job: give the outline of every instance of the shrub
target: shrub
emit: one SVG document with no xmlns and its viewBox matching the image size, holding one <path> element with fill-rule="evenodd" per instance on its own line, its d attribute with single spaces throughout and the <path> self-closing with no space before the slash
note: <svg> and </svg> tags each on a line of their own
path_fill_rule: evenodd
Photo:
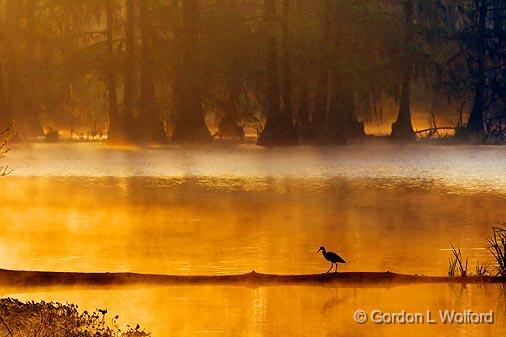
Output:
<svg viewBox="0 0 506 337">
<path fill-rule="evenodd" d="M 117 326 L 116 322 L 119 317 L 115 316 L 109 325 L 106 321 L 107 310 L 98 310 L 92 313 L 85 312 L 79 314 L 77 305 L 69 304 L 39 302 L 30 302 L 24 303 L 14 299 L 8 298 L 0 300 L 0 332 L 3 336 L 18 337 L 30 337 L 34 336 L 45 337 L 146 337 L 151 335 L 140 329 L 139 324 L 134 328 L 129 327 L 127 331 L 123 331 Z"/>
</svg>

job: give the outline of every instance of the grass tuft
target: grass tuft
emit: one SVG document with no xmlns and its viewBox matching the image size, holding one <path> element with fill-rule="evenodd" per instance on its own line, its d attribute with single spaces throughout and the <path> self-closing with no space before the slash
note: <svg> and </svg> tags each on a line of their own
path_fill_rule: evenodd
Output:
<svg viewBox="0 0 506 337">
<path fill-rule="evenodd" d="M 493 237 L 487 241 L 489 241 L 489 245 L 488 249 L 494 257 L 497 263 L 498 275 L 502 276 L 506 276 L 506 229 L 502 227 L 493 227 Z M 506 225 L 504 222 L 502 226 Z"/>
<path fill-rule="evenodd" d="M 491 275 L 490 274 L 488 270 L 488 266 L 485 264 L 483 264 L 478 261 L 476 267 L 475 266 L 476 275 L 481 276 Z"/>
</svg>

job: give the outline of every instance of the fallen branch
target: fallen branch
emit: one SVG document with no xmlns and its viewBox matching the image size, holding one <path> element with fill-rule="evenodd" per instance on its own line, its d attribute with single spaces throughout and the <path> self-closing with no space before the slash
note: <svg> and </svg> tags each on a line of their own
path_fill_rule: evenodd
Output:
<svg viewBox="0 0 506 337">
<path fill-rule="evenodd" d="M 458 277 L 410 275 L 387 272 L 352 272 L 321 274 L 284 275 L 258 273 L 254 271 L 246 274 L 232 275 L 170 275 L 123 273 L 82 273 L 60 272 L 14 271 L 0 269 L 0 285 L 16 287 L 33 287 L 63 285 L 72 286 L 76 285 L 89 286 L 153 285 L 207 285 L 211 284 L 261 286 L 281 284 L 292 285 L 305 284 L 309 285 L 328 284 L 345 287 L 347 286 L 354 287 L 358 285 L 373 286 L 396 285 L 411 283 L 477 283 L 481 284 L 494 283 L 506 283 L 506 277 L 496 276 L 474 276 Z"/>
</svg>

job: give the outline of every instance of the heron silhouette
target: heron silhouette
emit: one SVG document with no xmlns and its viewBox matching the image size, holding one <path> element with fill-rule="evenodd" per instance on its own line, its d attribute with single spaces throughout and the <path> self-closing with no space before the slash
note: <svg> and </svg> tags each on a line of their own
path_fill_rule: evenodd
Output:
<svg viewBox="0 0 506 337">
<path fill-rule="evenodd" d="M 326 272 L 328 273 L 331 271 L 335 263 L 335 272 L 337 272 L 338 267 L 338 263 L 346 263 L 345 260 L 335 253 L 333 252 L 327 252 L 324 246 L 321 246 L 317 252 L 318 254 L 321 250 L 325 259 L 332 263 L 330 269 Z"/>
</svg>

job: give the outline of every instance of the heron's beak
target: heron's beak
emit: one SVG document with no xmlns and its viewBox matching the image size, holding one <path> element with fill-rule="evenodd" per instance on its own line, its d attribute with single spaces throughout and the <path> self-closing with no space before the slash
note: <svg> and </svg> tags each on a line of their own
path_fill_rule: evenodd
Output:
<svg viewBox="0 0 506 337">
<path fill-rule="evenodd" d="M 321 247 L 317 252 L 318 254 L 321 250 Z"/>
</svg>

